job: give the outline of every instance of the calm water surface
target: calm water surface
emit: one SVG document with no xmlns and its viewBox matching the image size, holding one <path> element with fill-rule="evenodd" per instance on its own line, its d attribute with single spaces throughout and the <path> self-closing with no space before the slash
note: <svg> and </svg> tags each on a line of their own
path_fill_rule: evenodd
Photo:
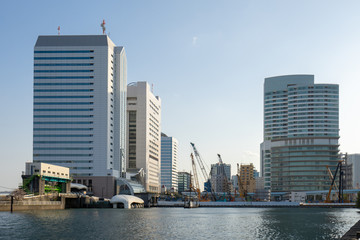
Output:
<svg viewBox="0 0 360 240">
<path fill-rule="evenodd" d="M 172 208 L 152 208 L 148 209 L 134 209 L 130 210 L 120 209 L 82 209 L 54 210 L 30 212 L 16 212 L 12 214 L 5 212 L 0 212 L 0 239 L 295 239 L 337 239 L 350 229 L 360 218 L 357 209 L 338 209 L 262 208 L 198 208 L 194 209 Z"/>
</svg>

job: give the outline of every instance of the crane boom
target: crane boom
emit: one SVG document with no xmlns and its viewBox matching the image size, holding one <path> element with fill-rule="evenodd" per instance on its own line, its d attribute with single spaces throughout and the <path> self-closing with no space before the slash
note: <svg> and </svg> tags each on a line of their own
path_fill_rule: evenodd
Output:
<svg viewBox="0 0 360 240">
<path fill-rule="evenodd" d="M 193 149 L 194 154 L 199 166 L 200 166 L 201 171 L 204 178 L 205 184 L 205 190 L 209 192 L 211 192 L 211 199 L 214 201 L 216 201 L 216 196 L 212 185 L 210 180 L 210 176 L 207 172 L 205 168 L 204 162 L 203 161 L 197 149 L 196 148 L 194 143 L 190 143 Z"/>
<path fill-rule="evenodd" d="M 219 163 L 221 171 L 221 173 L 223 177 L 225 184 L 225 190 L 228 194 L 229 198 L 230 201 L 231 199 L 231 187 L 230 189 L 228 178 L 225 171 L 225 167 L 220 154 L 216 154 L 218 155 Z"/>
<path fill-rule="evenodd" d="M 331 192 L 335 182 L 336 176 L 339 170 L 339 197 L 338 201 L 341 202 L 343 200 L 342 197 L 343 184 L 342 181 L 342 164 L 343 160 L 340 160 L 337 165 L 335 172 L 333 176 L 331 185 L 330 186 L 329 191 L 326 198 L 325 202 L 330 202 L 330 198 Z"/>
<path fill-rule="evenodd" d="M 206 170 L 204 166 L 203 160 L 202 159 L 197 149 L 196 148 L 194 143 L 190 143 L 193 149 L 195 156 L 196 159 L 199 165 L 203 176 L 205 181 L 207 181 L 209 179 L 209 175 Z"/>
<path fill-rule="evenodd" d="M 196 189 L 200 189 L 199 182 L 198 178 L 197 171 L 194 159 L 192 152 L 190 155 L 192 163 L 192 167 L 194 175 L 195 187 Z"/>
</svg>

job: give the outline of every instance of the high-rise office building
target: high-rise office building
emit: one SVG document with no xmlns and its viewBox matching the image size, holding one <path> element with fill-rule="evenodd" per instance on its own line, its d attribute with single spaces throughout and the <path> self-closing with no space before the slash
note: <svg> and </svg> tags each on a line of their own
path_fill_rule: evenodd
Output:
<svg viewBox="0 0 360 240">
<path fill-rule="evenodd" d="M 227 192 L 229 187 L 231 187 L 231 177 L 231 165 L 229 164 L 221 163 L 217 163 L 215 164 L 211 164 L 211 173 L 210 177 L 211 185 L 212 189 L 216 192 Z"/>
<path fill-rule="evenodd" d="M 314 75 L 289 75 L 266 78 L 264 85 L 264 141 L 261 145 L 261 173 L 264 178 L 265 188 L 275 191 L 294 191 L 317 190 L 327 190 L 330 184 L 326 166 L 328 166 L 332 169 L 336 166 L 339 156 L 338 152 L 339 126 L 339 87 L 335 84 L 314 84 Z"/>
<path fill-rule="evenodd" d="M 116 46 L 107 35 L 59 36 L 39 36 L 34 49 L 34 105 L 33 128 L 33 161 L 54 164 L 70 168 L 70 173 L 73 178 L 86 178 L 83 183 L 96 187 L 98 180 L 100 185 L 105 182 L 95 178 L 104 177 L 119 177 L 125 172 L 126 128 L 126 105 L 127 65 L 124 47 Z M 112 196 L 111 189 L 104 189 L 104 185 L 98 187 L 104 196 Z"/>
<path fill-rule="evenodd" d="M 127 171 L 132 172 L 136 172 L 140 169 L 143 169 L 145 173 L 145 188 L 148 193 L 160 193 L 161 188 L 160 187 L 161 149 L 161 99 L 153 94 L 147 82 L 137 82 L 128 85 L 127 92 L 128 132 L 128 152 Z"/>
<path fill-rule="evenodd" d="M 178 142 L 174 137 L 170 137 L 163 133 L 161 135 L 161 186 L 165 186 L 168 190 L 172 191 L 177 192 L 178 186 L 177 162 L 178 156 Z"/>
</svg>

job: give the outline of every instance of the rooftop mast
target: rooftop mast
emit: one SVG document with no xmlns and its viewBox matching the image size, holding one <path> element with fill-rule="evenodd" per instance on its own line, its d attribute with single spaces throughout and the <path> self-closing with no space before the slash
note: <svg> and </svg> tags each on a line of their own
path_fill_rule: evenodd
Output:
<svg viewBox="0 0 360 240">
<path fill-rule="evenodd" d="M 105 29 L 106 31 L 105 25 L 105 21 L 103 18 L 103 21 L 100 26 L 102 27 L 103 33 L 104 35 L 105 33 Z"/>
</svg>

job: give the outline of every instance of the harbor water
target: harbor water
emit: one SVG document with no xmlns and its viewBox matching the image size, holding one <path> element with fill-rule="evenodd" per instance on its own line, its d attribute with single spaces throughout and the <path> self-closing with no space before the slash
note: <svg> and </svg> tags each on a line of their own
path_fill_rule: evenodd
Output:
<svg viewBox="0 0 360 240">
<path fill-rule="evenodd" d="M 28 212 L 0 212 L 0 239 L 294 239 L 338 239 L 343 235 L 360 219 L 360 215 L 357 209 L 305 208 L 196 208 L 192 209 L 176 208 L 147 208 L 143 209 L 81 209 L 47 210 Z"/>
</svg>

